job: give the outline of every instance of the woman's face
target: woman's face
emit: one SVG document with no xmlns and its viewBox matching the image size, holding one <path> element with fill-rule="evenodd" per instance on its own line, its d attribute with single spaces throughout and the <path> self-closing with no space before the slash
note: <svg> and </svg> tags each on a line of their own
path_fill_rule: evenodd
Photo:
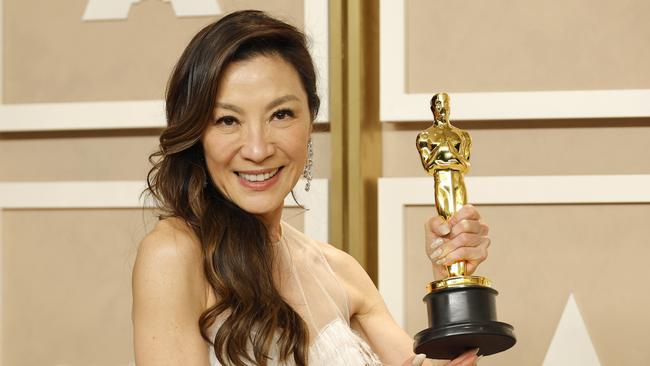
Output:
<svg viewBox="0 0 650 366">
<path fill-rule="evenodd" d="M 206 163 L 212 180 L 224 195 L 247 212 L 263 216 L 280 214 L 284 200 L 303 172 L 311 126 L 310 112 L 306 94 L 295 68 L 280 57 L 259 55 L 247 60 L 234 62 L 227 66 L 220 78 L 213 118 L 204 132 L 202 139 Z"/>
</svg>

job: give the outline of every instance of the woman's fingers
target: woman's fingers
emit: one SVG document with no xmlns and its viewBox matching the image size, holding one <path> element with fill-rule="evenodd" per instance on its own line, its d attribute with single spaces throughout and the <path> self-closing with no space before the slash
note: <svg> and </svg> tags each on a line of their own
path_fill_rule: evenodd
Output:
<svg viewBox="0 0 650 366">
<path fill-rule="evenodd" d="M 487 236 L 489 232 L 489 227 L 481 221 L 481 217 L 477 209 L 471 205 L 464 205 L 458 212 L 447 221 L 439 216 L 430 217 L 425 224 L 426 252 L 434 265 L 434 276 L 445 276 L 446 271 L 445 267 L 460 261 L 466 261 L 467 274 L 473 273 L 479 264 L 487 258 L 487 250 L 490 244 L 490 240 Z"/>
<path fill-rule="evenodd" d="M 476 234 L 487 235 L 489 231 L 489 227 L 480 220 L 480 215 L 476 209 L 476 208 L 470 205 L 464 205 L 454 216 L 450 218 L 448 222 L 440 216 L 434 216 L 429 218 L 425 224 L 425 232 L 432 237 L 442 237 L 453 238 L 463 233 L 474 233 Z"/>
<path fill-rule="evenodd" d="M 424 362 L 426 358 L 426 355 L 424 354 L 417 354 L 413 359 L 411 363 L 412 366 L 421 366 Z"/>
<path fill-rule="evenodd" d="M 442 217 L 438 216 L 434 216 L 425 221 L 425 238 L 426 248 L 425 248 L 427 255 L 431 257 L 432 253 L 439 247 L 444 243 L 442 236 L 449 234 L 451 230 L 451 228 Z"/>
<path fill-rule="evenodd" d="M 453 360 L 445 366 L 476 366 L 478 358 L 477 356 L 478 350 L 479 349 L 473 349 L 465 353 Z"/>
<path fill-rule="evenodd" d="M 489 231 L 489 227 L 481 221 L 475 220 L 464 219 L 459 221 L 451 228 L 451 233 L 447 236 L 451 239 L 463 233 L 471 233 L 483 235 L 487 235 Z"/>
<path fill-rule="evenodd" d="M 465 247 L 459 248 L 444 256 L 436 260 L 435 264 L 439 265 L 448 266 L 452 264 L 463 260 L 475 266 L 484 261 L 487 257 L 487 250 L 485 246 L 480 246 L 478 247 Z"/>
<path fill-rule="evenodd" d="M 449 223 L 452 227 L 459 222 L 463 220 L 473 220 L 477 221 L 481 219 L 481 217 L 477 209 L 472 205 L 466 204 L 457 212 L 449 219 Z"/>
<path fill-rule="evenodd" d="M 439 245 L 435 245 L 429 258 L 438 260 L 446 257 L 451 253 L 459 249 L 467 247 L 477 247 L 484 246 L 486 250 L 490 244 L 490 240 L 488 237 L 477 234 L 467 233 L 463 233 L 450 240 L 442 240 Z M 437 240 L 434 244 L 438 244 Z"/>
<path fill-rule="evenodd" d="M 433 236 L 444 236 L 450 233 L 452 227 L 440 216 L 431 216 L 425 224 L 425 230 L 427 234 L 433 234 Z"/>
<path fill-rule="evenodd" d="M 426 354 L 417 354 L 419 355 L 414 355 L 408 358 L 402 365 L 403 366 L 422 366 L 426 358 Z"/>
</svg>

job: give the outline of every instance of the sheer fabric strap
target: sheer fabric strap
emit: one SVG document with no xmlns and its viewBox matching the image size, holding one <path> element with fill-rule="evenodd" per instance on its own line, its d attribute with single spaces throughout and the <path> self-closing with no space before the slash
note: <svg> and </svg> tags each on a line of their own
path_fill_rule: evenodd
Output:
<svg viewBox="0 0 650 366">
<path fill-rule="evenodd" d="M 345 365 L 350 366 L 373 365 L 381 365 L 379 359 L 364 340 L 352 331 L 349 324 L 349 307 L 347 294 L 328 262 L 317 242 L 289 225 L 282 222 L 282 238 L 276 245 L 275 271 L 274 276 L 276 287 L 285 300 L 300 315 L 307 325 L 310 334 L 309 365 Z M 272 349 L 269 365 L 293 365 L 293 363 L 281 364 L 277 359 L 278 350 Z M 219 365 L 212 348 L 210 348 L 211 365 Z M 216 333 L 217 327 L 224 322 L 222 318 L 213 325 L 212 336 Z"/>
</svg>

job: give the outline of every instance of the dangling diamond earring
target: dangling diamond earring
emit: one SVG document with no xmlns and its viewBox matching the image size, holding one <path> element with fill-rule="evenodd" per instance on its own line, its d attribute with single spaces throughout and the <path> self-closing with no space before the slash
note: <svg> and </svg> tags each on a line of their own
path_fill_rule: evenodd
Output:
<svg viewBox="0 0 650 366">
<path fill-rule="evenodd" d="M 312 140 L 310 136 L 307 147 L 308 149 L 308 154 L 307 159 L 302 176 L 306 179 L 305 191 L 309 192 L 312 178 L 313 153 L 313 152 Z"/>
</svg>

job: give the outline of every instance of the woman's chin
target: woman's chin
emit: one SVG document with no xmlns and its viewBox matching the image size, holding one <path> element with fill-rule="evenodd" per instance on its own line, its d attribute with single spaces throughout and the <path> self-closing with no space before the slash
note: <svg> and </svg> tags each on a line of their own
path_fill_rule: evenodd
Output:
<svg viewBox="0 0 650 366">
<path fill-rule="evenodd" d="M 281 215 L 281 211 L 283 206 L 283 201 L 281 205 L 263 204 L 253 204 L 255 203 L 247 204 L 245 203 L 240 206 L 243 210 L 251 214 L 265 218 L 273 215 L 277 214 Z"/>
</svg>

